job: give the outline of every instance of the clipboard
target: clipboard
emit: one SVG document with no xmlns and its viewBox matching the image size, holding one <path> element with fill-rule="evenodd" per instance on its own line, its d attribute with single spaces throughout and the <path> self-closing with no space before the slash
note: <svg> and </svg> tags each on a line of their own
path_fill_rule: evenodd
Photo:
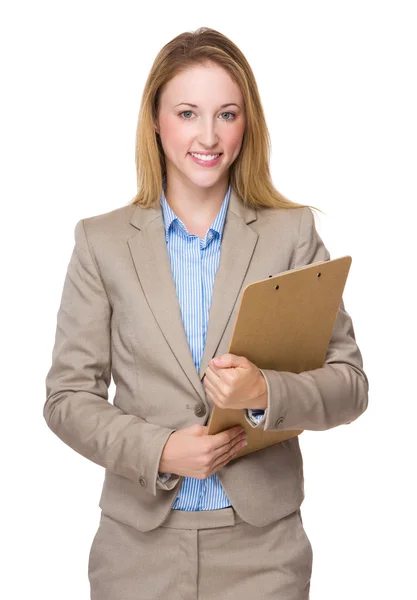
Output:
<svg viewBox="0 0 417 600">
<path fill-rule="evenodd" d="M 228 352 L 245 357 L 260 368 L 298 373 L 319 368 L 323 366 L 352 260 L 351 256 L 344 256 L 339 258 L 318 262 L 280 273 L 247 285 L 242 294 Z M 304 430 L 266 431 L 261 427 L 254 428 L 246 421 L 245 410 L 224 409 L 214 405 L 208 423 L 208 435 L 216 434 L 239 424 L 246 430 L 248 444 L 235 455 L 234 459 L 300 435 Z"/>
</svg>

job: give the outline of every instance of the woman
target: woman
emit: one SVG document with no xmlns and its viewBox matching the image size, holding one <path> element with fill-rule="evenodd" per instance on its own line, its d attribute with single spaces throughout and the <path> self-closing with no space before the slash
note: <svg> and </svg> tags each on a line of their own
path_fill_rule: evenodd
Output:
<svg viewBox="0 0 417 600">
<path fill-rule="evenodd" d="M 350 317 L 341 303 L 323 368 L 296 374 L 258 368 L 244 357 L 227 353 L 241 293 L 247 284 L 276 273 L 331 258 L 316 230 L 311 207 L 287 201 L 273 186 L 269 171 L 268 132 L 255 79 L 246 58 L 230 40 L 213 29 L 202 28 L 193 33 L 183 33 L 164 46 L 156 58 L 145 86 L 138 120 L 136 153 L 138 192 L 132 202 L 111 212 L 80 220 L 75 227 L 75 244 L 62 294 L 51 367 L 46 379 L 47 397 L 43 413 L 50 428 L 70 447 L 106 469 L 100 502 L 101 520 L 90 550 L 88 570 L 92 599 L 99 600 L 249 598 L 300 600 L 309 598 L 313 550 L 302 525 L 300 506 L 304 498 L 302 458 L 297 437 L 233 460 L 244 443 L 245 431 L 239 426 L 209 437 L 206 425 L 213 405 L 244 410 L 248 428 L 324 430 L 355 420 L 368 406 L 368 384 Z M 111 374 L 117 388 L 112 404 L 107 400 Z"/>
</svg>

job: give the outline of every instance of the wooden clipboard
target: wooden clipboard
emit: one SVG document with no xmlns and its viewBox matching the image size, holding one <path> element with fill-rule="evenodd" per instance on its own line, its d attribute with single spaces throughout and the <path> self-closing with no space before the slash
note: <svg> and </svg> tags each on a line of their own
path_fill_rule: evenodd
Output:
<svg viewBox="0 0 417 600">
<path fill-rule="evenodd" d="M 242 294 L 228 352 L 245 357 L 261 368 L 298 373 L 319 368 L 323 366 L 352 260 L 350 255 L 338 258 L 314 263 L 299 268 L 287 271 L 247 285 Z M 214 404 L 208 423 L 208 435 L 215 434 L 239 424 L 246 430 L 248 444 L 234 457 L 236 458 L 262 449 L 301 434 L 303 430 L 273 431 L 265 431 L 262 427 L 254 428 L 245 420 L 245 410 L 223 409 Z"/>
</svg>

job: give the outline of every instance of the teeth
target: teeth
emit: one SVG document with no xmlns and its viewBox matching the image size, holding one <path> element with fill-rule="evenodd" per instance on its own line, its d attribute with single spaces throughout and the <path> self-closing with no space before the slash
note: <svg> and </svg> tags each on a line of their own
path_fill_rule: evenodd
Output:
<svg viewBox="0 0 417 600">
<path fill-rule="evenodd" d="M 197 157 L 198 159 L 207 161 L 212 160 L 220 155 L 220 154 L 207 155 L 203 155 L 194 153 L 189 153 L 193 156 Z"/>
</svg>

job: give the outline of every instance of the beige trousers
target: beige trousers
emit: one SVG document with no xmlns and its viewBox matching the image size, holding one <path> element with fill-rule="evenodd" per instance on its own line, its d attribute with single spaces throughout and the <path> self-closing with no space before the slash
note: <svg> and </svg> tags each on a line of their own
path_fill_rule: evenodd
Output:
<svg viewBox="0 0 417 600">
<path fill-rule="evenodd" d="M 300 509 L 272 524 L 262 527 L 255 527 L 242 520 L 232 507 L 207 511 L 188 511 L 172 510 L 164 523 L 154 530 L 143 532 L 118 521 L 103 513 L 89 553 L 88 572 L 92 600 L 254 600 L 308 600 L 313 556 L 311 545 L 303 527 Z"/>
</svg>

